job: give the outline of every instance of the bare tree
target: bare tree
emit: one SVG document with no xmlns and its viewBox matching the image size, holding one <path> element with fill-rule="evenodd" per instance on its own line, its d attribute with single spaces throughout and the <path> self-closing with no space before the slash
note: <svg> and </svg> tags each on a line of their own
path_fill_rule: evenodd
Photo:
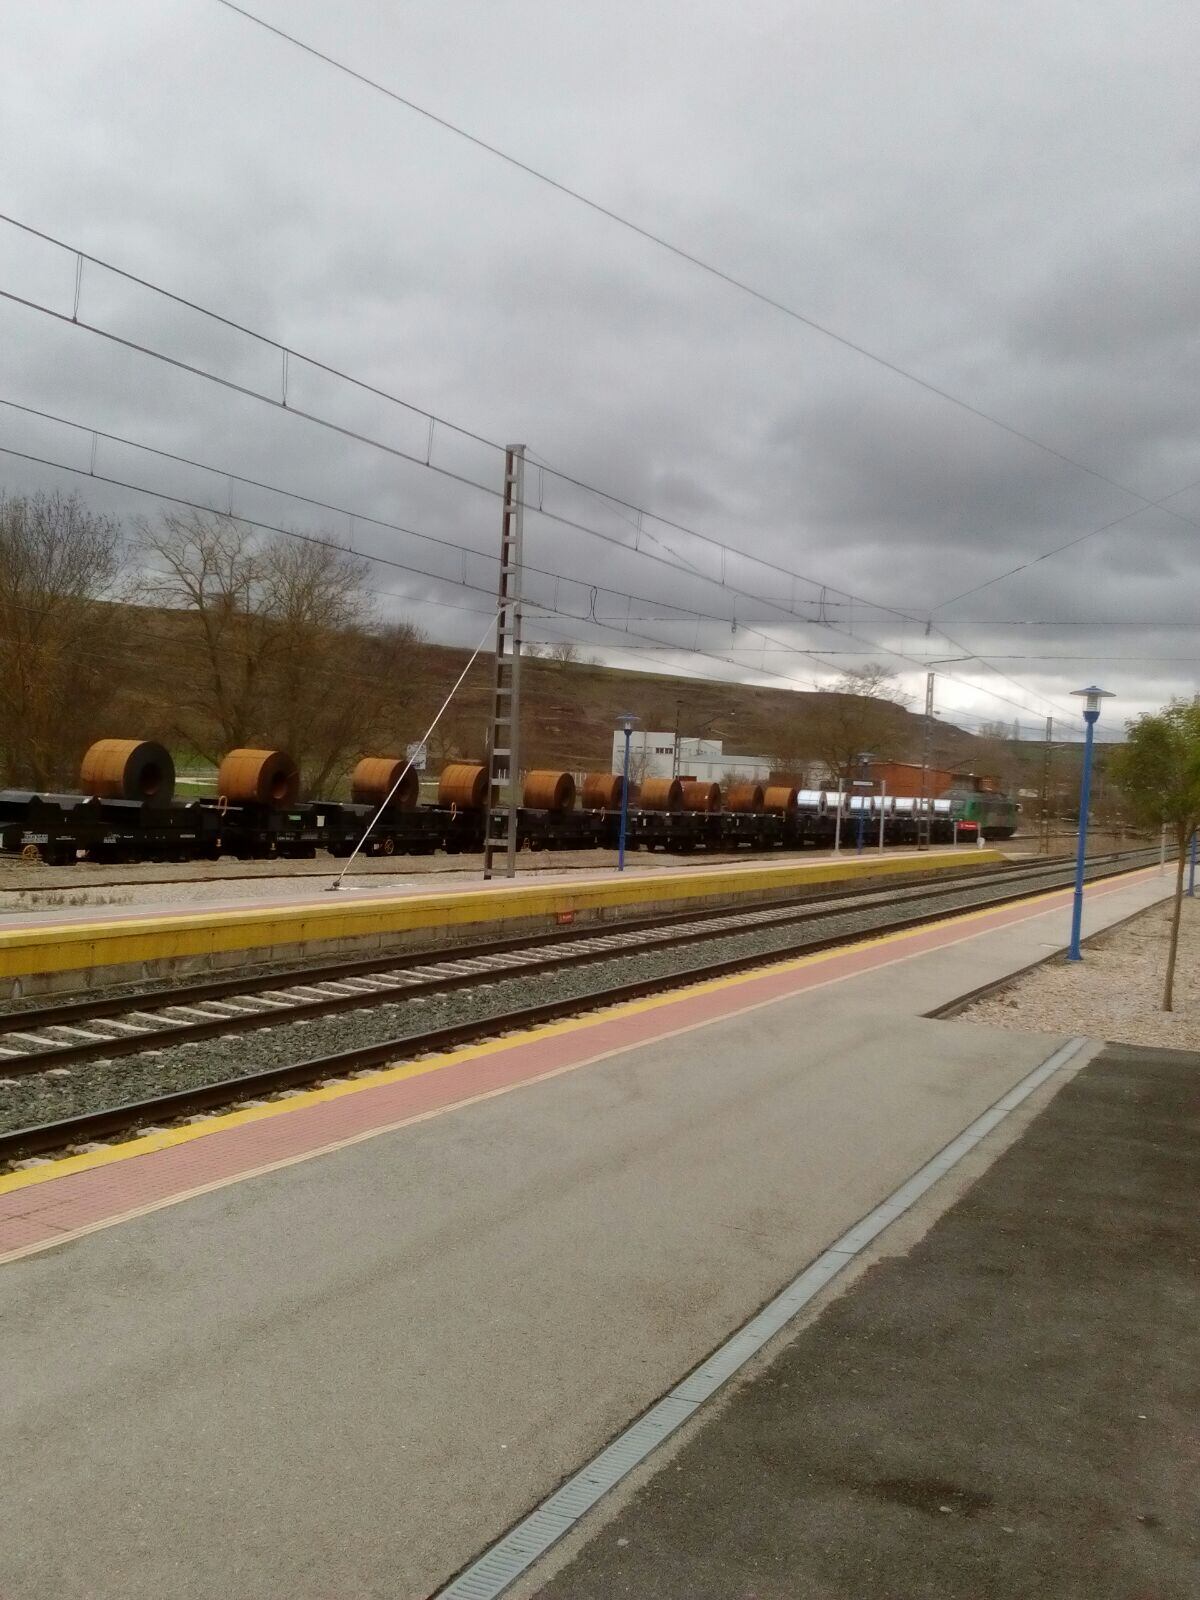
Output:
<svg viewBox="0 0 1200 1600">
<path fill-rule="evenodd" d="M 564 640 L 551 644 L 547 651 L 548 658 L 561 666 L 577 663 L 580 659 L 579 647 L 571 641 Z"/>
<path fill-rule="evenodd" d="M 368 746 L 383 746 L 378 753 L 398 751 L 413 733 L 407 722 L 413 696 L 412 652 L 421 635 L 406 622 L 379 623 L 367 588 L 368 564 L 329 547 L 282 536 L 264 541 L 236 518 L 195 513 L 166 514 L 156 526 L 142 525 L 143 549 L 154 565 L 143 581 L 146 598 L 161 607 L 167 628 L 182 626 L 187 668 L 179 688 L 175 722 L 180 735 L 212 760 L 238 745 L 268 744 L 286 748 L 298 764 L 308 793 L 329 789 Z"/>
<path fill-rule="evenodd" d="M 85 744 L 110 731 L 102 721 L 115 701 L 120 657 L 129 619 L 113 593 L 124 566 L 120 527 L 114 520 L 92 513 L 75 496 L 41 495 L 0 499 L 0 735 L 5 781 L 43 788 L 73 780 Z"/>
<path fill-rule="evenodd" d="M 261 676 L 272 652 L 273 636 L 266 595 L 265 564 L 249 527 L 226 516 L 166 513 L 157 525 L 139 523 L 143 551 L 156 565 L 143 579 L 143 595 L 149 603 L 188 614 L 182 633 L 184 660 L 176 707 L 176 732 L 211 760 L 218 760 L 225 750 L 251 744 L 262 737 L 259 709 Z"/>
<path fill-rule="evenodd" d="M 816 758 L 837 778 L 848 784 L 857 773 L 860 755 L 867 752 L 886 759 L 896 756 L 904 741 L 904 719 L 900 714 L 908 702 L 892 673 L 878 663 L 869 663 L 843 673 L 829 690 L 813 695 L 798 696 L 797 718 L 793 726 L 782 730 L 775 759 L 785 769 L 800 771 L 804 757 Z"/>
<path fill-rule="evenodd" d="M 1023 767 L 1023 758 L 1021 744 L 1013 738 L 1011 726 L 1002 721 L 996 720 L 982 723 L 977 738 L 964 757 L 968 768 L 978 774 L 998 779 L 1002 788 L 1010 792 L 1020 787 Z"/>
</svg>

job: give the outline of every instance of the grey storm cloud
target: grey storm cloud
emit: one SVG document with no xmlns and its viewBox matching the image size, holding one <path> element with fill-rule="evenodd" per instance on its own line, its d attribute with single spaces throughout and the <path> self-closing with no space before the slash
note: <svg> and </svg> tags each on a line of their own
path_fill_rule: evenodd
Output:
<svg viewBox="0 0 1200 1600">
<path fill-rule="evenodd" d="M 1200 348 L 1194 72 L 1200 21 L 1184 3 L 854 5 L 693 0 L 567 8 L 547 0 L 446 0 L 435 6 L 260 0 L 249 9 L 1087 468 L 1070 465 L 699 271 L 207 0 L 49 0 L 6 11 L 0 111 L 8 210 L 18 218 L 497 442 L 527 441 L 533 503 L 605 535 L 604 542 L 537 513 L 527 520 L 528 558 L 564 580 L 530 579 L 548 636 L 567 634 L 616 663 L 809 684 L 866 658 L 888 661 L 915 692 L 925 658 L 985 655 L 947 666 L 940 700 L 965 718 L 1067 718 L 1069 689 L 1097 678 L 1119 692 L 1118 716 L 1195 689 L 1200 450 L 1195 421 Z M 451 606 L 485 610 L 493 572 L 497 503 L 487 494 L 19 307 L 0 303 L 1 396 L 349 509 L 354 521 L 239 486 L 234 509 L 419 565 L 436 578 L 375 568 L 378 589 L 436 637 L 473 642 L 478 624 Z M 279 353 L 87 266 L 80 315 L 237 382 L 275 393 Z M 423 459 L 425 420 L 294 362 L 291 400 Z M 0 226 L 0 286 L 71 312 L 75 259 Z M 98 471 L 217 505 L 231 492 L 217 476 L 103 443 Z M 0 444 L 87 468 L 91 437 L 0 409 Z M 435 427 L 433 462 L 494 490 L 500 463 L 488 447 Z M 731 546 L 730 554 L 543 474 L 538 461 Z M 80 492 L 125 517 L 154 514 L 151 498 L 93 481 Z M 61 484 L 63 473 L 0 456 L 0 482 L 12 490 Z M 471 548 L 468 557 L 370 525 L 371 516 Z M 1048 560 L 1041 553 L 1123 517 L 1114 527 Z M 640 633 L 624 641 L 594 618 Z"/>
</svg>

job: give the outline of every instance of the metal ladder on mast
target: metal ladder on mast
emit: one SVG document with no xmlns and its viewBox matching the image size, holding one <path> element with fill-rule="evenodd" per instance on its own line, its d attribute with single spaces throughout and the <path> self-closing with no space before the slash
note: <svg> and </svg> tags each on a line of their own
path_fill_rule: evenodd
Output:
<svg viewBox="0 0 1200 1600">
<path fill-rule="evenodd" d="M 492 878 L 495 854 L 503 847 L 506 857 L 506 876 L 515 877 L 519 767 L 519 711 L 521 628 L 521 582 L 525 445 L 508 446 L 505 456 L 496 642 L 487 753 L 488 781 L 484 827 L 484 879 Z"/>
</svg>

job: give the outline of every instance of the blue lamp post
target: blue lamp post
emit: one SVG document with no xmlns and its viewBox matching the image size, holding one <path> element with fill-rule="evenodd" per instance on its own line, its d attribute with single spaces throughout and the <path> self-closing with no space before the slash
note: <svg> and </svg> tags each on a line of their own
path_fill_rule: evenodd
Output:
<svg viewBox="0 0 1200 1600">
<path fill-rule="evenodd" d="M 1195 897 L 1198 845 L 1197 834 L 1194 830 L 1191 838 L 1189 872 L 1189 879 L 1187 893 L 1189 897 Z"/>
<path fill-rule="evenodd" d="M 618 848 L 618 871 L 624 871 L 629 801 L 629 781 L 631 736 L 638 718 L 633 713 L 619 713 L 617 720 L 618 724 L 624 735 L 623 780 L 622 790 Z"/>
<path fill-rule="evenodd" d="M 1112 695 L 1094 685 L 1071 693 L 1085 700 L 1084 717 L 1086 728 L 1084 754 L 1081 780 L 1076 869 L 1070 943 L 1067 960 L 1082 961 L 1080 943 L 1083 903 L 1083 891 L 1095 724 L 1099 718 L 1101 700 Z"/>
</svg>

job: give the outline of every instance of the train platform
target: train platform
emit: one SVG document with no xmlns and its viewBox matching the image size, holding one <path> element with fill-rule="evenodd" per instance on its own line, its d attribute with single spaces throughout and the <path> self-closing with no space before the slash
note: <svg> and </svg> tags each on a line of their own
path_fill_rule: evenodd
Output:
<svg viewBox="0 0 1200 1600">
<path fill-rule="evenodd" d="M 825 1600 L 965 1600 L 1073 1600 L 1192 1600 L 1200 1589 L 1200 1507 L 1195 1436 L 1200 1343 L 1194 1307 L 1199 1240 L 1198 1054 L 1111 1044 L 1094 1057 L 965 1195 L 937 1220 L 911 1218 L 907 1234 L 747 1378 L 709 1418 L 688 1428 L 624 1493 L 602 1528 L 590 1530 L 518 1591 L 547 1600 L 728 1600 L 732 1596 L 821 1596 Z"/>
<path fill-rule="evenodd" d="M 738 975 L 141 1137 L 0 1176 L 0 1316 L 6 1353 L 0 1440 L 11 1469 L 0 1481 L 5 1600 L 40 1597 L 204 1600 L 498 1594 L 547 1548 L 584 1536 L 608 1514 L 590 1470 L 636 1420 L 657 1437 L 705 1410 L 703 1398 L 669 1398 L 803 1273 L 833 1277 L 813 1264 L 905 1224 L 897 1193 L 935 1195 L 979 1171 L 1094 1049 L 1088 1042 L 995 1030 L 930 1014 L 1065 947 L 1070 893 L 1058 891 Z M 1088 887 L 1084 931 L 1097 932 L 1166 896 L 1170 882 L 1152 868 Z M 894 1402 L 886 1362 L 848 1420 L 865 1441 L 888 1438 Z M 1126 1345 L 1148 1341 L 1159 1301 L 1120 1301 Z M 1118 1178 L 1107 1168 L 1089 1197 L 1096 1208 L 1123 1203 Z M 1016 1214 L 1014 1236 L 1036 1248 L 1039 1216 Z M 764 1477 L 785 1470 L 767 1450 L 754 1470 Z M 1087 1137 L 1067 1155 L 1087 1167 Z M 934 1288 L 928 1305 L 954 1319 Z"/>
<path fill-rule="evenodd" d="M 974 846 L 926 851 L 888 850 L 819 858 L 753 859 L 742 863 L 619 872 L 610 867 L 524 877 L 434 884 L 421 877 L 401 885 L 360 878 L 336 890 L 306 874 L 288 884 L 266 883 L 252 896 L 194 903 L 21 910 L 0 913 L 0 992 L 27 995 L 261 961 L 302 960 L 312 956 L 433 945 L 548 929 L 567 923 L 657 914 L 675 909 L 772 902 L 804 890 L 872 878 L 888 879 L 986 868 L 1004 861 L 999 851 Z"/>
</svg>

